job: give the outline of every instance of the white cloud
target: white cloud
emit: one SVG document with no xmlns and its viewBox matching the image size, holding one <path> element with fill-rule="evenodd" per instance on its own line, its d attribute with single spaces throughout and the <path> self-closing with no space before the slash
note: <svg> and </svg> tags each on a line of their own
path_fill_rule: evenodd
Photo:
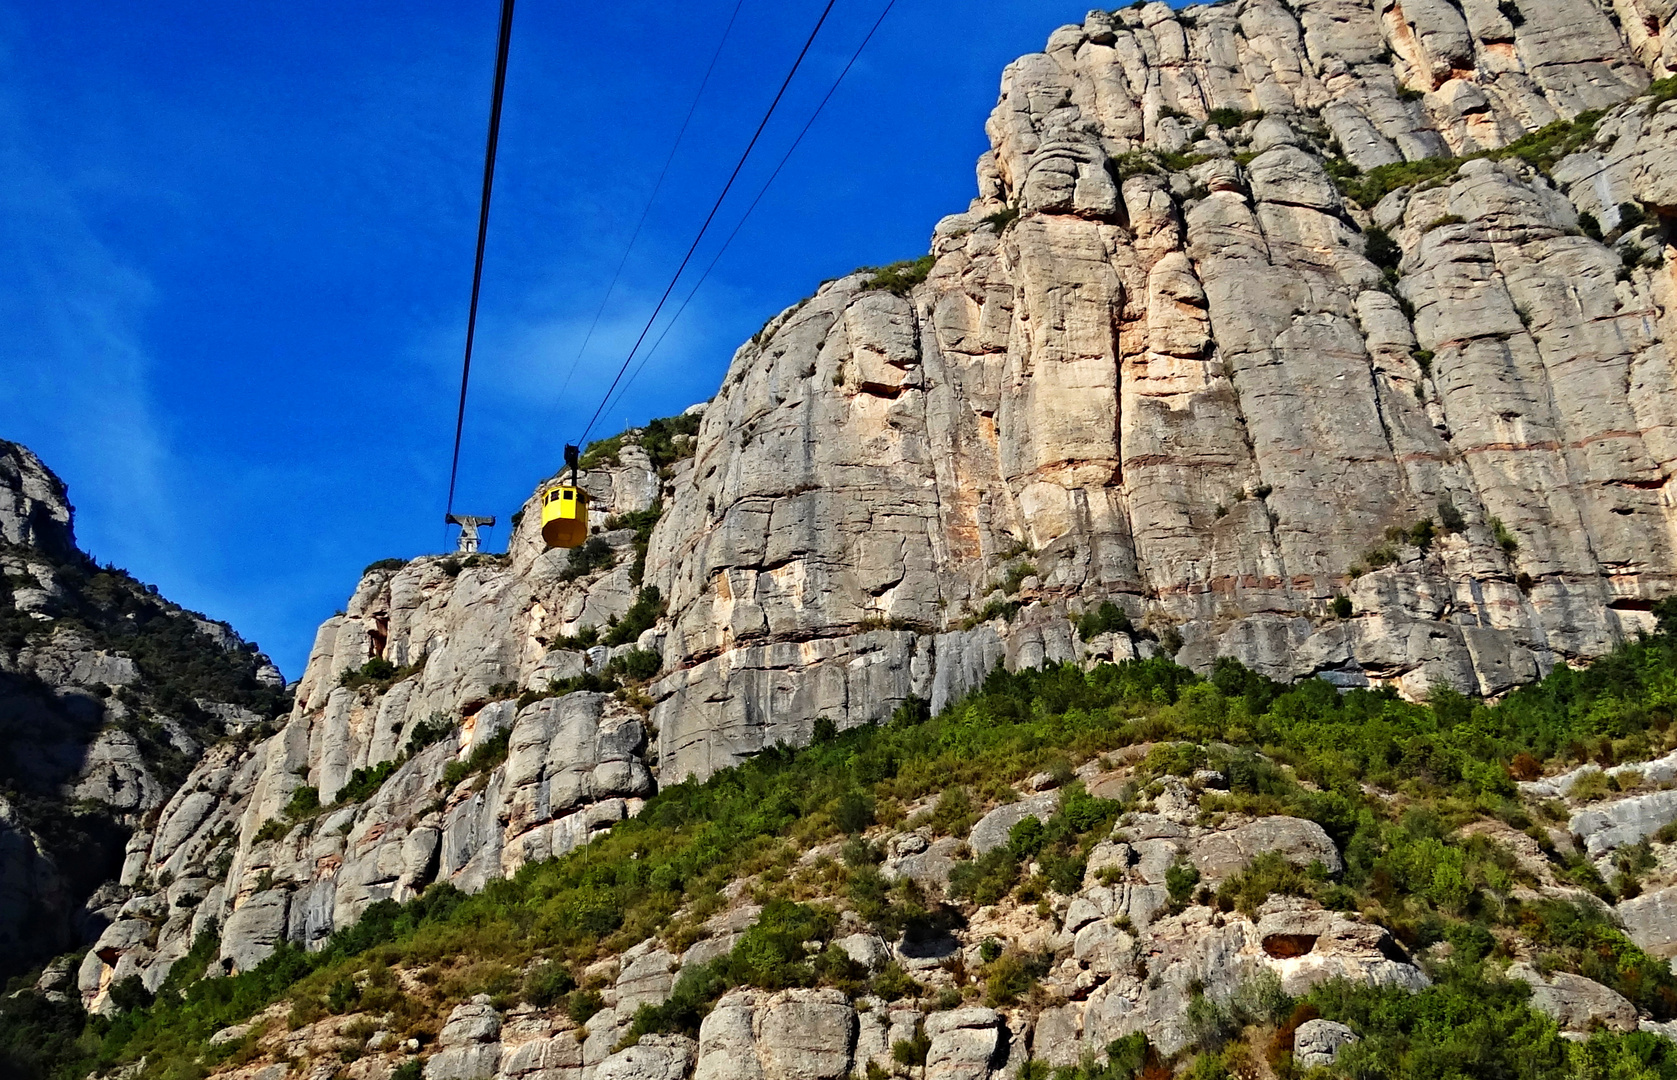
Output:
<svg viewBox="0 0 1677 1080">
<path fill-rule="evenodd" d="M 72 186 L 47 165 L 32 140 L 13 92 L 0 89 L 0 224 L 0 435 L 29 445 L 72 483 L 72 498 L 78 505 L 78 536 L 98 557 L 115 561 L 167 549 L 178 528 L 168 514 L 162 479 L 166 450 L 146 387 L 151 363 L 142 342 L 140 326 L 153 297 L 148 279 L 127 265 L 95 236 Z"/>
</svg>

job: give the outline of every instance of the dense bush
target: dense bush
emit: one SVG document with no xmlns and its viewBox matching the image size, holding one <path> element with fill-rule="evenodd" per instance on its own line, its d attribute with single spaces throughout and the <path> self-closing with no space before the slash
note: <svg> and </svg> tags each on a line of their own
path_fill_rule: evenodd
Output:
<svg viewBox="0 0 1677 1080">
<path fill-rule="evenodd" d="M 1085 611 L 1078 621 L 1078 631 L 1080 638 L 1086 642 L 1104 633 L 1133 633 L 1133 628 L 1127 613 L 1111 601 L 1103 601 L 1098 607 Z"/>
<path fill-rule="evenodd" d="M 562 580 L 574 580 L 615 565 L 617 558 L 616 550 L 603 538 L 598 536 L 591 536 L 581 545 L 570 549 L 567 565 L 560 575 Z"/>
<path fill-rule="evenodd" d="M 1366 209 L 1371 209 L 1386 195 L 1400 187 L 1423 183 L 1454 174 L 1464 162 L 1477 158 L 1499 159 L 1515 156 L 1545 173 L 1559 159 L 1577 150 L 1587 142 L 1602 114 L 1598 109 L 1580 113 L 1572 120 L 1557 120 L 1498 149 L 1460 157 L 1425 158 L 1374 167 L 1361 175 L 1330 170 L 1342 192 Z"/>
<path fill-rule="evenodd" d="M 693 454 L 695 438 L 702 423 L 702 414 L 683 414 L 671 417 L 653 419 L 639 433 L 640 442 L 655 468 L 662 468 Z"/>
<path fill-rule="evenodd" d="M 511 731 L 510 727 L 498 732 L 475 747 L 465 760 L 449 761 L 437 786 L 442 792 L 451 790 L 468 777 L 485 774 L 507 759 Z"/>
<path fill-rule="evenodd" d="M 612 625 L 605 635 L 604 643 L 610 645 L 621 645 L 636 641 L 642 633 L 651 628 L 663 614 L 666 606 L 657 586 L 646 586 L 640 590 L 631 606 L 622 619 Z"/>
<path fill-rule="evenodd" d="M 609 531 L 620 529 L 633 529 L 635 533 L 633 544 L 635 556 L 630 575 L 633 584 L 640 585 L 644 577 L 645 561 L 653 528 L 661 517 L 663 509 L 661 502 L 656 502 L 646 510 L 610 517 L 605 523 L 605 528 Z"/>
<path fill-rule="evenodd" d="M 643 682 L 654 677 L 662 667 L 662 659 L 657 652 L 637 648 L 628 651 L 610 660 L 606 665 L 605 674 L 609 677 L 619 677 L 637 682 Z"/>
</svg>

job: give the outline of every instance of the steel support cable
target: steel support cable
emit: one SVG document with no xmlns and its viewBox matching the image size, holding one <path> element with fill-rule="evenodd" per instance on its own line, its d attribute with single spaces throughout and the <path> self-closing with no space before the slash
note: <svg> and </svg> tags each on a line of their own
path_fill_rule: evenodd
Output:
<svg viewBox="0 0 1677 1080">
<path fill-rule="evenodd" d="M 810 129 L 894 6 L 895 0 L 889 0 L 884 9 L 801 130 L 683 301 L 617 394 L 617 402 L 621 403 L 622 398 L 657 350 L 733 241 Z"/>
<path fill-rule="evenodd" d="M 836 2 L 829 0 L 729 177 L 658 302 L 590 420 L 577 440 L 577 445 L 584 445 L 588 436 L 673 291 L 757 143 Z"/>
<path fill-rule="evenodd" d="M 498 47 L 486 146 L 484 172 L 474 270 L 462 369 L 462 375 L 453 448 L 446 514 L 452 515 L 452 503 L 455 493 L 471 362 L 474 343 L 495 164 L 513 17 L 514 0 L 502 0 Z"/>
<path fill-rule="evenodd" d="M 646 203 L 575 357 L 558 392 L 558 398 L 562 399 L 597 328 L 612 294 L 664 182 L 674 158 L 706 89 L 744 1 L 738 0 L 723 33 Z"/>
</svg>

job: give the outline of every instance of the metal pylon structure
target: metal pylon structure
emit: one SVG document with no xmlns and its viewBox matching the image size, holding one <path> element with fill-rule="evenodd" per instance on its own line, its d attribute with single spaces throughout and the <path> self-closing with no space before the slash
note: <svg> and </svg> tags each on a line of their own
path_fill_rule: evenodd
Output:
<svg viewBox="0 0 1677 1080">
<path fill-rule="evenodd" d="M 480 544 L 479 529 L 495 526 L 497 519 L 493 516 L 481 516 L 446 514 L 445 519 L 446 523 L 460 526 L 461 530 L 457 544 L 457 552 L 463 554 L 478 553 Z"/>
</svg>

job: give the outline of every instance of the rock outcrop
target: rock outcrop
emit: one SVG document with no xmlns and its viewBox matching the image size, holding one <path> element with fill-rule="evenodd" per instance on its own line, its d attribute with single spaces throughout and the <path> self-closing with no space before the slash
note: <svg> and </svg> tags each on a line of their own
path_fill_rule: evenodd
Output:
<svg viewBox="0 0 1677 1080">
<path fill-rule="evenodd" d="M 26 448 L 0 441 L 0 974 L 11 974 L 92 941 L 104 928 L 122 921 L 121 898 L 110 886 L 121 870 L 125 840 L 155 815 L 208 744 L 242 732 L 254 734 L 287 705 L 279 672 L 226 626 L 183 611 L 118 569 L 97 567 L 76 546 L 66 485 Z"/>
</svg>

